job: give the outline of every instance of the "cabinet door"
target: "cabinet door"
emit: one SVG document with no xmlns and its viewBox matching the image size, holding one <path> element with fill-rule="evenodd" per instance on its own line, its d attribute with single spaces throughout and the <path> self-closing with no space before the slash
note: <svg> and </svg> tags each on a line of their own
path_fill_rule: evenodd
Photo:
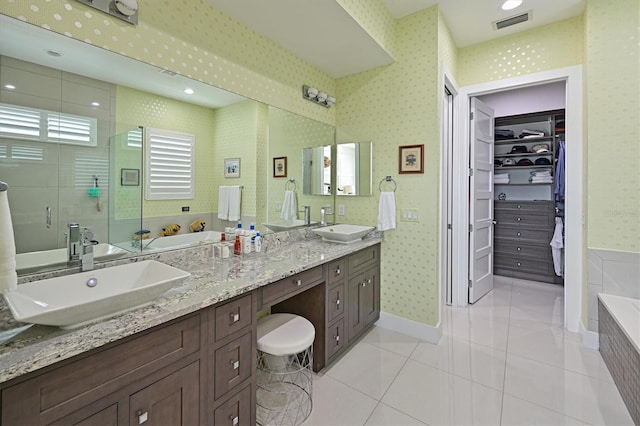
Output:
<svg viewBox="0 0 640 426">
<path fill-rule="evenodd" d="M 130 396 L 130 400 L 129 425 L 143 425 L 147 426 L 158 425 L 194 425 L 199 423 L 199 372 L 199 362 L 194 362 L 139 391 Z"/>
<path fill-rule="evenodd" d="M 362 305 L 361 300 L 362 295 L 361 288 L 363 284 L 364 276 L 362 273 L 349 279 L 348 284 L 348 291 L 347 320 L 348 322 L 346 326 L 347 328 L 348 342 L 352 341 L 364 328 L 363 317 L 361 310 Z"/>
<path fill-rule="evenodd" d="M 329 323 L 333 321 L 344 313 L 345 300 L 344 302 L 344 284 L 339 284 L 332 288 L 327 291 L 327 322 Z"/>
<path fill-rule="evenodd" d="M 345 344 L 346 336 L 344 332 L 344 318 L 341 318 L 334 323 L 328 326 L 326 337 L 327 359 L 331 358 L 338 353 L 343 349 Z"/>
<path fill-rule="evenodd" d="M 375 268 L 365 272 L 362 286 L 360 288 L 360 301 L 361 305 L 360 309 L 362 317 L 363 326 L 366 327 L 376 321 L 379 317 L 379 307 L 380 301 L 379 290 L 380 286 L 379 279 L 379 268 Z"/>
</svg>

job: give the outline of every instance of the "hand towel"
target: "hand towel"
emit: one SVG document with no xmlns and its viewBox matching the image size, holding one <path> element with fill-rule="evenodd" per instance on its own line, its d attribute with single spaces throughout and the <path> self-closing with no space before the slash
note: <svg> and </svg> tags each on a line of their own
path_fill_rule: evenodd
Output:
<svg viewBox="0 0 640 426">
<path fill-rule="evenodd" d="M 15 241 L 13 231 L 12 223 L 7 194 L 7 189 L 0 191 L 0 227 L 3 231 L 3 236 L 0 240 L 0 293 L 6 293 L 17 288 L 16 257 Z"/>
<path fill-rule="evenodd" d="M 241 190 L 239 186 L 220 186 L 218 196 L 218 218 L 222 220 L 235 221 L 240 220 L 241 196 Z"/>
<path fill-rule="evenodd" d="M 395 193 L 390 191 L 390 192 L 380 192 L 378 215 L 377 229 L 380 231 L 390 230 L 396 228 L 396 214 Z"/>
<path fill-rule="evenodd" d="M 280 216 L 283 219 L 289 221 L 293 220 L 297 218 L 297 208 L 296 195 L 294 191 L 290 190 L 285 190 L 285 196 Z"/>
</svg>

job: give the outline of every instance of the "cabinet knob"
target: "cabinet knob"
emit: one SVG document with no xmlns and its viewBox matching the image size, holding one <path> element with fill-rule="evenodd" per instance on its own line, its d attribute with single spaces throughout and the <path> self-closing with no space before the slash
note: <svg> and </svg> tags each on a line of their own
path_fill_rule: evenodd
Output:
<svg viewBox="0 0 640 426">
<path fill-rule="evenodd" d="M 367 284 L 371 284 L 372 283 L 372 279 L 370 278 L 368 279 L 367 280 Z"/>
<path fill-rule="evenodd" d="M 335 269 L 335 275 L 339 275 L 341 274 L 341 270 L 339 266 Z"/>
<path fill-rule="evenodd" d="M 232 369 L 235 370 L 237 370 L 239 367 L 239 361 L 237 360 L 235 361 L 230 361 L 231 366 L 232 364 Z"/>
<path fill-rule="evenodd" d="M 521 236 L 521 232 L 517 232 L 517 234 L 516 234 L 518 237 Z"/>
<path fill-rule="evenodd" d="M 139 424 L 143 424 L 148 421 L 148 411 L 138 410 L 137 414 L 138 416 L 138 420 Z"/>
<path fill-rule="evenodd" d="M 517 266 L 521 266 L 521 262 L 517 262 Z"/>
<path fill-rule="evenodd" d="M 340 336 L 339 335 L 335 335 L 337 336 L 334 336 L 334 339 L 336 343 L 337 346 L 340 340 Z"/>
<path fill-rule="evenodd" d="M 519 217 L 517 217 L 517 221 L 520 222 L 521 220 L 521 218 Z"/>
<path fill-rule="evenodd" d="M 228 418 L 231 420 L 232 425 L 237 425 L 239 422 L 239 417 L 236 415 L 232 415 Z"/>
<path fill-rule="evenodd" d="M 240 316 L 239 313 L 233 313 L 229 315 L 232 323 L 238 322 L 240 320 Z"/>
<path fill-rule="evenodd" d="M 521 247 L 517 247 L 517 251 L 520 252 L 521 251 Z"/>
<path fill-rule="evenodd" d="M 336 299 L 336 307 L 339 307 L 340 303 L 340 299 Z"/>
<path fill-rule="evenodd" d="M 517 205 L 517 208 L 520 209 L 521 207 L 521 205 Z"/>
<path fill-rule="evenodd" d="M 297 286 L 301 286 L 302 284 L 302 283 L 301 279 L 296 280 L 295 282 Z"/>
<path fill-rule="evenodd" d="M 366 281 L 363 281 L 361 284 L 362 287 L 366 287 Z"/>
</svg>

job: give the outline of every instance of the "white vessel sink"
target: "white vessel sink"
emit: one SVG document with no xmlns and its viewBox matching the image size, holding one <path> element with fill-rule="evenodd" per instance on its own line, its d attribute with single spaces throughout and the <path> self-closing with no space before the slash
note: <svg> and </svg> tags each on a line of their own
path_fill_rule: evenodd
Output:
<svg viewBox="0 0 640 426">
<path fill-rule="evenodd" d="M 266 223 L 263 223 L 263 225 L 274 232 L 278 232 L 290 230 L 297 228 L 302 227 L 307 225 L 304 220 L 296 219 L 292 220 L 284 220 Z M 310 226 L 319 224 L 317 222 L 310 222 Z"/>
<path fill-rule="evenodd" d="M 367 234 L 375 228 L 373 226 L 369 226 L 346 224 L 338 224 L 334 225 L 312 229 L 312 231 L 321 236 L 324 241 L 346 244 L 360 240 Z"/>
<path fill-rule="evenodd" d="M 87 322 L 105 318 L 149 303 L 166 291 L 188 277 L 189 273 L 153 260 L 139 262 L 59 277 L 18 285 L 17 289 L 3 295 L 15 319 L 22 322 L 71 328 L 83 325 Z M 93 278 L 98 283 L 91 288 Z"/>
<path fill-rule="evenodd" d="M 63 267 L 67 265 L 67 248 L 56 249 L 23 253 L 16 254 L 16 268 L 18 273 L 34 273 L 46 268 L 49 269 L 53 267 Z M 101 243 L 93 247 L 94 253 L 94 260 L 100 261 L 113 260 L 131 252 L 123 249 L 107 243 Z"/>
</svg>

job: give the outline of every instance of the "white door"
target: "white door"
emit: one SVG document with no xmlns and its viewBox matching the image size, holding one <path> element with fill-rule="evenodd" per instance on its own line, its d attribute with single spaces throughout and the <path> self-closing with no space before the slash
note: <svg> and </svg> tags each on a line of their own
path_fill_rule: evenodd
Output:
<svg viewBox="0 0 640 426">
<path fill-rule="evenodd" d="M 470 144 L 470 156 L 471 160 L 469 218 L 469 303 L 474 303 L 493 288 L 493 168 L 494 146 L 494 112 L 492 108 L 473 97 L 471 101 Z"/>
</svg>

